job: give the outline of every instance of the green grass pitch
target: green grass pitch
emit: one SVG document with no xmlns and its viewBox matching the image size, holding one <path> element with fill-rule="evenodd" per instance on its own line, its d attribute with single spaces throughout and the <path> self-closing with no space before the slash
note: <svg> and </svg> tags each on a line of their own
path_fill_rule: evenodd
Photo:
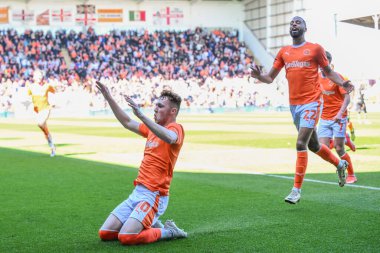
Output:
<svg viewBox="0 0 380 253">
<path fill-rule="evenodd" d="M 358 132 L 363 134 L 357 137 L 358 154 L 365 158 L 358 166 L 358 185 L 368 188 L 345 187 L 308 181 L 304 183 L 302 201 L 296 205 L 285 204 L 283 198 L 289 193 L 292 183 L 289 179 L 253 174 L 175 172 L 173 181 L 169 206 L 162 220 L 172 219 L 189 233 L 188 239 L 161 241 L 153 244 L 127 247 L 115 242 L 101 242 L 98 238 L 97 231 L 111 210 L 128 196 L 133 188 L 132 182 L 138 173 L 136 168 L 75 158 L 62 154 L 52 159 L 45 153 L 31 151 L 23 146 L 11 148 L 0 145 L 0 252 L 231 252 L 378 252 L 380 245 L 380 173 L 378 159 L 380 152 L 380 135 L 376 135 L 380 128 L 380 114 L 371 114 L 372 125 L 357 125 Z M 281 131 L 289 125 L 289 115 L 274 115 L 238 116 L 232 114 L 204 116 L 186 115 L 179 120 L 189 124 L 209 124 L 215 128 L 199 130 L 192 128 L 187 132 L 186 141 L 193 144 L 229 145 L 234 147 L 283 148 L 293 148 L 295 132 Z M 51 125 L 52 133 L 66 133 L 98 136 L 133 137 L 120 127 L 96 127 L 80 128 L 71 126 Z M 36 126 L 4 121 L 0 122 L 0 129 L 37 132 Z M 328 182 L 337 182 L 334 173 L 308 173 L 305 178 Z M 241 128 L 253 126 L 258 128 L 248 132 L 224 128 L 236 120 Z M 278 134 L 265 137 L 260 126 L 278 128 Z M 17 136 L 0 137 L 0 143 L 20 140 Z M 107 118 L 100 122 L 116 122 Z M 274 123 L 277 117 L 285 122 Z M 293 177 L 293 172 L 281 175 Z M 76 122 L 76 119 L 65 119 L 69 122 Z M 96 120 L 90 119 L 89 124 Z"/>
</svg>

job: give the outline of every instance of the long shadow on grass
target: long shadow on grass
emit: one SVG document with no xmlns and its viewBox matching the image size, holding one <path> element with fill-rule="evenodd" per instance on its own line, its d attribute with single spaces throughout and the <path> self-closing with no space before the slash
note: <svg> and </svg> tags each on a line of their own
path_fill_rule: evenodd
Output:
<svg viewBox="0 0 380 253">
<path fill-rule="evenodd" d="M 59 144 L 55 144 L 57 148 L 58 147 L 64 147 L 73 146 L 77 146 L 80 144 L 74 143 L 61 143 Z"/>
<path fill-rule="evenodd" d="M 63 155 L 65 156 L 69 156 L 80 155 L 95 154 L 98 152 L 76 152 L 74 153 L 67 153 Z"/>
<path fill-rule="evenodd" d="M 59 156 L 52 158 L 45 154 L 4 148 L 0 148 L 0 192 L 1 196 L 0 221 L 0 252 L 124 252 L 128 250 L 135 252 L 306 252 L 328 252 L 332 249 L 337 250 L 336 242 L 346 237 L 344 251 L 361 252 L 376 252 L 379 244 L 380 210 L 380 192 L 366 189 L 340 188 L 336 186 L 305 182 L 303 189 L 303 197 L 301 203 L 293 206 L 285 204 L 283 199 L 289 192 L 292 183 L 288 180 L 257 175 L 194 173 L 175 173 L 171 189 L 170 204 L 162 220 L 174 219 L 178 225 L 189 232 L 189 238 L 182 240 L 164 241 L 148 245 L 125 247 L 116 242 L 104 243 L 98 239 L 97 232 L 102 223 L 115 206 L 128 197 L 134 187 L 132 182 L 138 176 L 136 168 Z M 363 184 L 379 186 L 380 173 L 358 173 L 359 181 Z M 320 179 L 331 179 L 336 175 L 328 174 L 319 174 Z M 297 240 L 290 240 L 294 235 L 297 233 Z"/>
<path fill-rule="evenodd" d="M 0 140 L 20 140 L 25 138 L 13 137 L 2 137 L 4 138 L 0 138 Z"/>
</svg>

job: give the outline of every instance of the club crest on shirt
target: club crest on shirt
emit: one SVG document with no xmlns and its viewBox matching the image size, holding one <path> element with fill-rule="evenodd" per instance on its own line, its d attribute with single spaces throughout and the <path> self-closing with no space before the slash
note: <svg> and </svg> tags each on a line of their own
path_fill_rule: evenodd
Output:
<svg viewBox="0 0 380 253">
<path fill-rule="evenodd" d="M 310 55 L 310 50 L 309 49 L 305 49 L 303 52 L 304 55 Z"/>
</svg>

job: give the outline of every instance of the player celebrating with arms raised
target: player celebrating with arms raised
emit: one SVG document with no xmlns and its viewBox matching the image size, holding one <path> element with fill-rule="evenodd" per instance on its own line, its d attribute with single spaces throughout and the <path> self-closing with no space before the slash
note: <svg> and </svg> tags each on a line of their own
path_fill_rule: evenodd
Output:
<svg viewBox="0 0 380 253">
<path fill-rule="evenodd" d="M 345 183 L 355 183 L 357 179 L 354 173 L 353 166 L 350 156 L 345 150 L 346 128 L 348 123 L 347 112 L 347 108 L 350 102 L 350 96 L 343 88 L 338 86 L 332 82 L 325 75 L 323 71 L 320 74 L 319 79 L 321 84 L 324 104 L 318 129 L 319 142 L 329 146 L 330 140 L 334 139 L 334 146 L 336 151 L 340 157 L 349 163 L 347 170 L 349 172 Z M 331 64 L 332 58 L 330 53 L 326 52 L 327 59 Z"/>
<path fill-rule="evenodd" d="M 298 131 L 296 147 L 297 151 L 296 170 L 294 180 L 294 185 L 290 194 L 285 198 L 285 202 L 292 204 L 299 203 L 301 196 L 301 189 L 308 162 L 308 148 L 325 160 L 336 166 L 339 179 L 339 185 L 344 187 L 345 181 L 345 171 L 348 165 L 347 161 L 338 159 L 327 146 L 319 143 L 315 127 L 318 121 L 321 104 L 321 91 L 320 84 L 318 80 L 318 71 L 320 66 L 328 78 L 349 92 L 354 88 L 350 81 L 345 81 L 337 74 L 330 67 L 323 48 L 317 44 L 306 42 L 304 35 L 307 30 L 305 21 L 300 17 L 296 16 L 291 20 L 289 32 L 293 40 L 293 45 L 282 47 L 275 59 L 273 66 L 268 74 L 263 74 L 258 66 L 252 66 L 251 76 L 265 83 L 272 83 L 284 66 L 286 70 L 286 76 L 288 81 L 290 109 L 292 114 L 293 121 Z"/>
<path fill-rule="evenodd" d="M 170 91 L 163 91 L 157 101 L 154 110 L 154 122 L 146 117 L 140 110 L 137 104 L 129 97 L 125 96 L 126 100 L 136 116 L 143 122 L 141 123 L 131 119 L 116 103 L 112 97 L 108 89 L 104 84 L 97 82 L 97 87 L 101 92 L 109 104 L 116 117 L 124 127 L 133 132 L 147 138 L 143 159 L 139 169 L 137 178 L 134 182 L 135 188 L 131 195 L 123 202 L 113 210 L 99 231 L 100 238 L 105 241 L 118 239 L 123 245 L 129 245 L 151 243 L 161 239 L 165 239 L 182 238 L 187 237 L 187 233 L 177 227 L 173 221 L 168 220 L 163 227 L 156 224 L 160 224 L 158 219 L 165 211 L 168 205 L 170 184 L 173 176 L 174 167 L 184 140 L 184 131 L 182 126 L 175 121 L 180 108 L 181 98 L 176 94 Z"/>
</svg>

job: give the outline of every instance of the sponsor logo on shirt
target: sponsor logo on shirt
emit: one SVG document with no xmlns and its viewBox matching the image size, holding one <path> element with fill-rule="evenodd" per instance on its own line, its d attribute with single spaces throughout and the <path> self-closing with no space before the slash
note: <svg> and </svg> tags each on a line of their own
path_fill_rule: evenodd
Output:
<svg viewBox="0 0 380 253">
<path fill-rule="evenodd" d="M 312 64 L 308 61 L 291 61 L 293 62 L 286 63 L 285 66 L 286 69 L 291 68 L 299 68 L 310 67 L 311 65 Z"/>
<path fill-rule="evenodd" d="M 335 94 L 335 91 L 328 91 L 324 90 L 321 92 L 325 95 L 331 95 Z"/>
<path fill-rule="evenodd" d="M 159 146 L 159 143 L 155 141 L 147 141 L 146 143 L 146 147 L 149 148 L 155 148 Z"/>
</svg>

